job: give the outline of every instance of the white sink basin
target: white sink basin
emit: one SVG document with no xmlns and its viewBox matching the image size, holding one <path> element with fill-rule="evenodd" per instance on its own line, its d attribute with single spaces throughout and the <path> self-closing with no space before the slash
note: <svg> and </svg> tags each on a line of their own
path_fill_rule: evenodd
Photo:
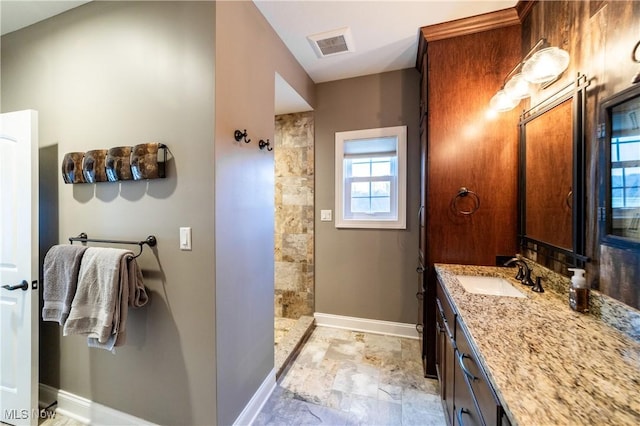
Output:
<svg viewBox="0 0 640 426">
<path fill-rule="evenodd" d="M 510 284 L 510 282 L 503 278 L 487 276 L 473 276 L 457 275 L 456 277 L 467 292 L 478 294 L 523 298 L 526 296 Z"/>
</svg>

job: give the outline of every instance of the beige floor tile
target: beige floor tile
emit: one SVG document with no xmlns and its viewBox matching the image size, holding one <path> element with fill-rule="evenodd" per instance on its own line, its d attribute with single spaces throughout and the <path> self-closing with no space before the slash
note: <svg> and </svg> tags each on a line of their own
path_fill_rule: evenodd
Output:
<svg viewBox="0 0 640 426">
<path fill-rule="evenodd" d="M 41 426 L 82 426 L 85 424 L 78 421 L 55 412 L 48 412 L 41 415 L 38 425 Z"/>
<path fill-rule="evenodd" d="M 314 424 L 374 425 L 382 426 L 399 425 L 430 425 L 441 426 L 446 424 L 439 395 L 438 381 L 423 377 L 419 341 L 411 339 L 323 327 L 316 327 L 297 357 L 280 380 L 276 390 L 259 415 L 257 425 L 291 425 L 304 423 L 312 411 Z"/>
</svg>

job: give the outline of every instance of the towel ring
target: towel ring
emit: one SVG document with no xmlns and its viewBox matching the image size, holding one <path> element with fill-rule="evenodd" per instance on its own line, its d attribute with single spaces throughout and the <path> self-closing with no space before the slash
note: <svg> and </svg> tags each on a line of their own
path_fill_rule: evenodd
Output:
<svg viewBox="0 0 640 426">
<path fill-rule="evenodd" d="M 463 215 L 470 215 L 474 213 L 479 209 L 480 205 L 480 199 L 477 193 L 465 187 L 461 187 L 457 193 L 454 197 L 451 202 L 451 208 L 457 213 Z M 470 196 L 473 200 L 473 207 L 468 210 L 462 210 L 457 204 L 460 199 L 467 197 Z"/>
</svg>

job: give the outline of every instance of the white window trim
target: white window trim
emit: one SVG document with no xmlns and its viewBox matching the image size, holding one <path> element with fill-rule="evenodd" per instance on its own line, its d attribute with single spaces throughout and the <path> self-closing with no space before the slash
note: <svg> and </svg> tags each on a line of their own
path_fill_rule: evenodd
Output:
<svg viewBox="0 0 640 426">
<path fill-rule="evenodd" d="M 341 228 L 399 229 L 406 229 L 407 155 L 407 126 L 402 126 L 351 131 L 335 132 L 335 228 Z M 344 141 L 360 139 L 372 139 L 382 137 L 397 137 L 397 220 L 385 219 L 345 219 L 344 214 Z"/>
</svg>

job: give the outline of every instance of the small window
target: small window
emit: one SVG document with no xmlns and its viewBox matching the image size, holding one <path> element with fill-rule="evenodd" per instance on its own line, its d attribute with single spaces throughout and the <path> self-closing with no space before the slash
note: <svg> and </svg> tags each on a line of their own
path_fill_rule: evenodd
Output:
<svg viewBox="0 0 640 426">
<path fill-rule="evenodd" d="M 336 160 L 335 167 L 336 224 L 336 228 L 383 228 L 406 229 L 406 126 L 393 127 L 341 132 L 336 132 L 335 137 Z"/>
</svg>

